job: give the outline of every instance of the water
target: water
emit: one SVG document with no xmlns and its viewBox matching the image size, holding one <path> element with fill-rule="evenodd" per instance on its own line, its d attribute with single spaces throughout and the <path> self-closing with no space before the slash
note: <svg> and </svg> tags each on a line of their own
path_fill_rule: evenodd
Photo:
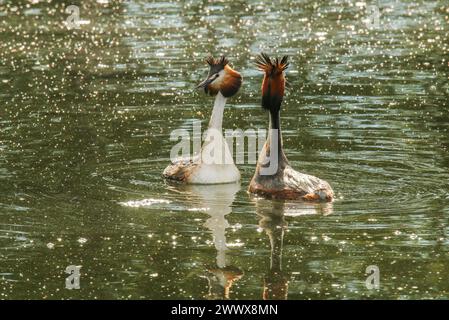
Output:
<svg viewBox="0 0 449 320">
<path fill-rule="evenodd" d="M 76 1 L 80 8 L 81 30 L 68 30 L 63 22 L 68 16 L 63 1 L 2 1 L 0 10 L 0 298 L 55 299 L 203 299 L 224 298 L 237 299 L 286 298 L 290 299 L 383 298 L 449 298 L 449 203 L 448 24 L 449 8 L 446 1 L 378 1 L 379 26 L 366 25 L 366 8 L 371 2 L 332 1 L 267 4 L 255 1 L 214 2 Z M 192 89 L 207 73 L 204 56 L 225 54 L 245 79 L 239 94 L 227 102 L 223 128 L 266 128 L 268 119 L 260 107 L 261 74 L 255 70 L 252 58 L 262 50 L 273 55 L 291 55 L 291 66 L 287 73 L 290 86 L 281 114 L 286 153 L 293 167 L 329 181 L 336 193 L 335 203 L 322 205 L 252 199 L 245 191 L 255 168 L 252 164 L 239 165 L 243 180 L 237 185 L 206 187 L 186 187 L 168 184 L 159 176 L 169 161 L 171 130 L 190 127 L 195 118 L 207 123 L 214 100 Z M 81 266 L 80 290 L 65 290 L 65 268 L 70 265 Z M 380 290 L 367 290 L 365 269 L 372 264 L 380 269 Z"/>
</svg>

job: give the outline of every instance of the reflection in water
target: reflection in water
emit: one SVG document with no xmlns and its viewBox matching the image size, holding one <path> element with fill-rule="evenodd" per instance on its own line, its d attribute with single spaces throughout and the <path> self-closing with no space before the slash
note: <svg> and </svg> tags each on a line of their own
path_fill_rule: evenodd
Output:
<svg viewBox="0 0 449 320">
<path fill-rule="evenodd" d="M 287 202 L 280 200 L 270 200 L 259 198 L 255 199 L 256 205 L 256 214 L 260 216 L 259 225 L 265 232 L 269 238 L 271 250 L 269 271 L 265 275 L 263 283 L 263 300 L 279 300 L 288 298 L 288 294 L 289 274 L 282 270 L 282 255 L 284 235 L 288 225 L 284 216 L 296 216 L 312 214 L 320 214 L 327 215 L 332 213 L 332 203 L 314 204 L 302 202 Z"/>
<path fill-rule="evenodd" d="M 257 200 L 257 213 L 261 218 L 259 221 L 259 225 L 269 237 L 271 249 L 270 266 L 269 270 L 264 278 L 263 291 L 263 299 L 267 300 L 276 299 L 287 299 L 288 293 L 288 275 L 282 271 L 282 255 L 284 232 L 287 227 L 287 223 L 284 218 L 284 207 L 285 205 L 283 201 L 272 201 L 270 206 L 269 200 Z"/>
<path fill-rule="evenodd" d="M 203 210 L 210 216 L 203 225 L 211 231 L 216 252 L 216 265 L 212 267 L 208 267 L 205 277 L 207 279 L 209 288 L 206 298 L 211 299 L 229 299 L 230 289 L 234 282 L 240 279 L 243 275 L 242 271 L 227 261 L 226 253 L 228 249 L 226 241 L 226 229 L 230 226 L 225 216 L 232 212 L 231 207 L 236 195 L 240 188 L 240 184 L 236 183 L 213 185 L 180 185 L 178 189 L 188 192 L 195 198 L 195 203 L 200 206 L 199 210 Z"/>
<path fill-rule="evenodd" d="M 284 203 L 283 211 L 285 216 L 297 217 L 298 216 L 310 215 L 319 214 L 325 216 L 332 214 L 333 210 L 333 203 L 318 203 L 296 202 L 289 201 Z"/>
</svg>

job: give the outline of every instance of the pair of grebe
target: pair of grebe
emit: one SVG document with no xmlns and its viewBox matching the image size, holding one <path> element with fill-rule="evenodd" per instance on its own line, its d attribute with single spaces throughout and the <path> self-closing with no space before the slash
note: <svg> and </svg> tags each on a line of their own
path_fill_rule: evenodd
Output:
<svg viewBox="0 0 449 320">
<path fill-rule="evenodd" d="M 259 156 L 255 172 L 248 189 L 250 193 L 273 199 L 299 199 L 307 201 L 333 201 L 333 190 L 327 182 L 316 177 L 295 171 L 290 165 L 283 150 L 282 137 L 280 127 L 280 110 L 284 95 L 285 87 L 285 71 L 289 65 L 288 56 L 272 59 L 263 53 L 256 58 L 256 65 L 264 74 L 262 85 L 262 108 L 269 111 L 269 129 L 266 141 Z M 217 59 L 210 57 L 206 60 L 210 67 L 208 77 L 197 86 L 204 89 L 205 93 L 215 96 L 215 100 L 208 131 L 213 132 L 213 139 L 207 139 L 211 134 L 207 134 L 199 156 L 195 159 L 179 160 L 168 166 L 163 172 L 163 176 L 168 179 L 180 181 L 191 184 L 214 184 L 235 182 L 240 180 L 240 174 L 234 163 L 228 146 L 221 133 L 223 114 L 226 99 L 236 94 L 242 83 L 242 78 L 240 74 L 229 66 L 229 61 L 224 57 Z M 211 143 L 218 150 L 223 150 L 222 158 L 225 162 L 219 163 L 213 163 L 201 161 L 210 151 Z M 275 168 L 271 173 L 270 168 Z"/>
</svg>

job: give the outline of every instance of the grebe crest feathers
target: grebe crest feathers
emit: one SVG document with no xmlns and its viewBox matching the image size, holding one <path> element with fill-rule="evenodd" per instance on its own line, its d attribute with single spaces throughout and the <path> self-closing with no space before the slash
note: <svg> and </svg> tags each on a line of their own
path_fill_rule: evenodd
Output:
<svg viewBox="0 0 449 320">
<path fill-rule="evenodd" d="M 278 112 L 280 108 L 283 99 L 286 83 L 284 72 L 289 67 L 288 56 L 283 56 L 282 59 L 277 58 L 271 59 L 266 53 L 262 53 L 256 57 L 255 65 L 258 69 L 264 72 L 264 78 L 262 84 L 262 107 L 273 112 Z"/>
</svg>

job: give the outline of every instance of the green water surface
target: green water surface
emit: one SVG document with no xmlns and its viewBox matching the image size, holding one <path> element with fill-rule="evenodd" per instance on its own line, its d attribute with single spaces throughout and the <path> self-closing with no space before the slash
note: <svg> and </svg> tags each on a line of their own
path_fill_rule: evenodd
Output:
<svg viewBox="0 0 449 320">
<path fill-rule="evenodd" d="M 272 299 L 373 299 L 449 298 L 449 64 L 449 5 L 447 1 L 285 1 L 266 3 L 259 1 L 70 1 L 0 1 L 0 299 Z M 254 56 L 262 51 L 275 55 L 289 55 L 292 63 L 286 74 L 290 85 L 281 112 L 285 151 L 294 169 L 327 179 L 336 193 L 336 201 L 323 205 L 253 199 L 245 192 L 256 166 L 247 163 L 239 165 L 242 176 L 241 184 L 209 187 L 169 185 L 160 176 L 170 161 L 170 132 L 180 128 L 191 130 L 194 119 L 207 124 L 214 100 L 193 88 L 208 73 L 204 58 L 209 54 L 226 56 L 245 79 L 239 93 L 226 104 L 223 127 L 227 129 L 267 128 L 268 118 L 260 106 L 261 73 L 254 68 Z M 65 289 L 66 266 L 81 266 L 80 290 Z M 80 29 L 67 29 L 65 7 L 71 3 L 80 9 Z M 365 284 L 367 266 L 380 268 L 380 289 L 368 290 Z M 365 21 L 378 8 L 378 26 Z"/>
</svg>

